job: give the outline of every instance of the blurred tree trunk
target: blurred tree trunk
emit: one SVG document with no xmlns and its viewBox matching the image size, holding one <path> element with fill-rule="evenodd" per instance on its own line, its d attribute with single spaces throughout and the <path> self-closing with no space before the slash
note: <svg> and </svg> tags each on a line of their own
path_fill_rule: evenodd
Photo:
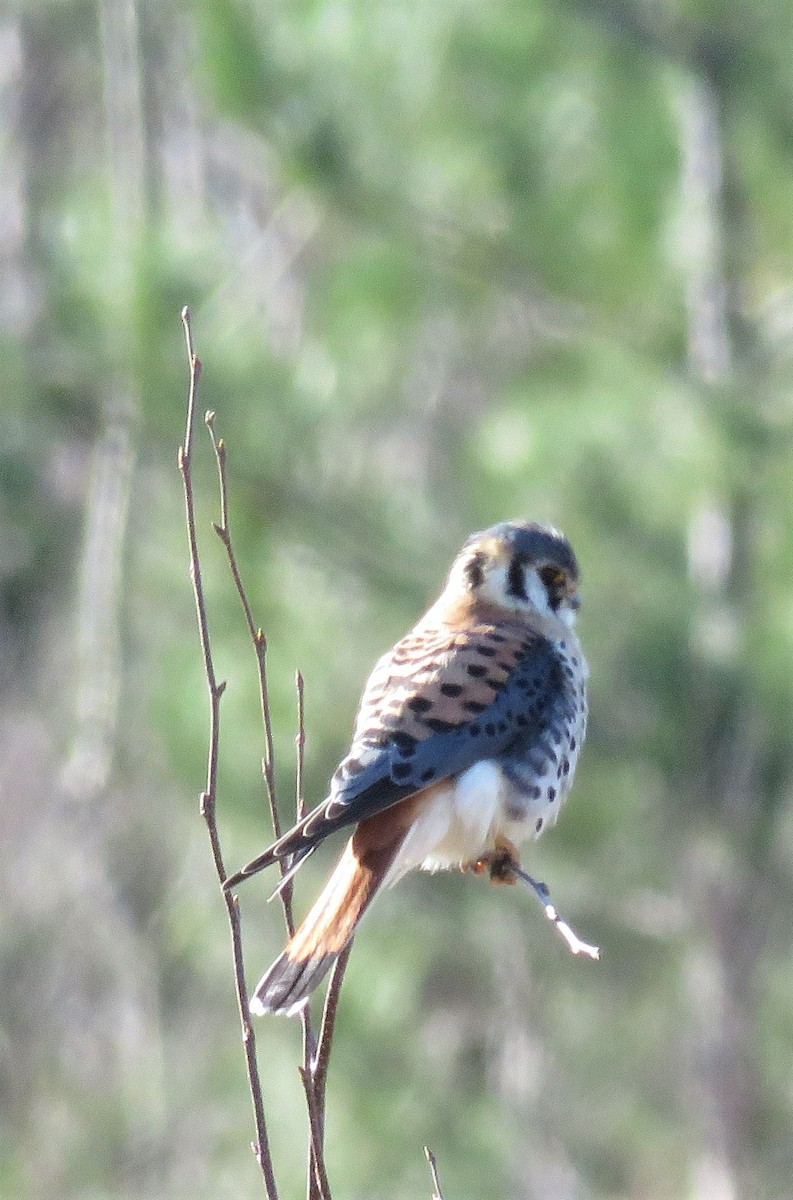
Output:
<svg viewBox="0 0 793 1200">
<path fill-rule="evenodd" d="M 757 1194 L 757 1177 L 752 1169 L 754 1132 L 763 1113 L 762 1084 L 754 1044 L 757 1015 L 756 971 L 765 947 L 769 841 L 758 835 L 768 807 L 763 798 L 763 732 L 741 643 L 757 618 L 755 588 L 759 576 L 758 548 L 761 517 L 755 506 L 756 494 L 733 473 L 720 495 L 703 495 L 700 511 L 692 515 L 689 537 L 689 571 L 700 596 L 692 647 L 692 719 L 700 724 L 700 762 L 689 785 L 692 838 L 684 869 L 684 891 L 689 900 L 692 926 L 686 966 L 691 1014 L 691 1116 L 700 1132 L 702 1155 L 693 1165 L 692 1193 L 703 1200 L 749 1200 Z M 724 147 L 731 142 L 724 128 L 731 116 L 727 83 L 701 74 L 687 78 L 679 96 L 684 241 L 687 247 L 686 288 L 689 369 L 700 386 L 701 401 L 722 436 L 729 429 L 736 453 L 754 459 L 751 473 L 764 471 L 764 463 L 742 439 L 744 425 L 730 430 L 729 408 L 754 405 L 766 382 L 752 370 L 754 343 L 742 320 L 746 286 L 746 217 L 737 165 Z M 697 806 L 711 818 L 706 828 L 697 818 Z"/>
<path fill-rule="evenodd" d="M 75 155 L 87 153 L 93 124 L 107 128 L 106 169 L 112 236 L 107 248 L 103 320 L 89 383 L 99 398 L 99 418 L 85 503 L 82 551 L 78 562 L 74 622 L 53 621 L 35 644 L 36 658 L 4 716 L 15 807 L 8 838 L 16 848 L 12 916 L 27 953 L 12 965 L 7 1020 L 15 1050 L 15 1069 L 25 1087 L 48 1099 L 34 1110 L 23 1095 L 14 1116 L 21 1141 L 38 1146 L 28 1170 L 36 1194 L 66 1194 L 81 1144 L 74 1113 L 66 1119 L 74 1093 L 90 1098 L 115 1116 L 123 1150 L 118 1166 L 133 1192 L 145 1181 L 153 1182 L 161 1165 L 152 1151 L 162 1113 L 162 1073 L 157 974 L 152 946 L 138 928 L 134 909 L 111 865 L 121 809 L 127 821 L 139 819 L 114 777 L 122 671 L 121 635 L 128 506 L 136 462 L 135 437 L 140 405 L 139 375 L 135 364 L 137 275 L 145 212 L 144 139 L 135 4 L 130 0 L 102 0 L 98 41 L 104 69 L 104 115 L 80 73 L 80 59 L 67 57 L 51 12 L 26 17 L 22 30 L 6 29 L 4 66 L 20 85 L 16 100 L 0 90 L 0 103 L 18 110 L 17 158 L 3 174 L 7 212 L 13 214 L 3 252 L 15 264 L 21 239 L 30 238 L 28 263 L 44 266 L 52 251 L 54 214 L 74 179 L 93 181 L 102 154 L 75 164 Z M 54 298 L 42 295 L 38 309 L 27 295 L 9 316 L 27 326 L 28 353 L 45 362 L 62 352 Z M 59 765 L 58 734 L 43 729 L 37 714 L 36 683 L 45 694 L 45 707 L 72 735 L 71 748 Z M 32 1014 L 45 1010 L 56 1034 L 47 1053 Z M 11 269 L 12 288 L 3 290 L 6 306 L 32 282 Z M 83 448 L 81 444 L 72 487 L 82 488 Z M 85 285 L 83 279 L 71 282 L 77 296 Z M 53 195 L 55 179 L 65 194 Z"/>
</svg>

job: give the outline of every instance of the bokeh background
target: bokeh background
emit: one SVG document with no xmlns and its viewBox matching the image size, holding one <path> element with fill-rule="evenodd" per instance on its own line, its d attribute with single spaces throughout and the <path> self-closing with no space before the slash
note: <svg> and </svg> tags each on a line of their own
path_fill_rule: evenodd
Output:
<svg viewBox="0 0 793 1200">
<path fill-rule="evenodd" d="M 189 303 L 205 371 L 201 397 L 228 443 L 233 534 L 257 617 L 267 631 L 281 808 L 294 805 L 295 669 L 307 682 L 307 798 L 316 803 L 347 743 L 359 689 L 374 660 L 422 611 L 469 531 L 515 514 L 552 521 L 570 534 L 584 569 L 582 633 L 591 663 L 591 732 L 563 818 L 527 858 L 579 932 L 605 948 L 600 965 L 569 958 L 529 895 L 461 877 L 413 878 L 382 900 L 363 926 L 347 977 L 330 1080 L 329 1167 L 337 1198 L 407 1200 L 430 1194 L 423 1143 L 437 1153 L 447 1200 L 765 1200 L 790 1196 L 793 1173 L 793 838 L 791 741 L 793 620 L 793 12 L 787 0 L 193 0 L 6 0 L 0 15 L 0 782 L 2 789 L 0 991 L 0 1195 L 11 1198 L 234 1198 L 260 1195 L 224 914 L 197 802 L 205 771 L 207 704 L 190 591 L 177 448 L 183 436 L 187 372 L 179 309 Z M 262 744 L 252 655 L 211 521 L 219 516 L 211 446 L 198 427 L 194 471 L 214 648 L 224 679 L 219 824 L 230 867 L 248 859 L 268 838 L 260 770 Z M 303 1192 L 305 1129 L 294 1021 L 258 1026 L 265 1094 L 283 1197 Z M 268 877 L 246 885 L 242 899 L 248 970 L 254 979 L 282 944 Z M 306 908 L 336 850 L 331 846 L 301 873 L 297 908 Z"/>
</svg>

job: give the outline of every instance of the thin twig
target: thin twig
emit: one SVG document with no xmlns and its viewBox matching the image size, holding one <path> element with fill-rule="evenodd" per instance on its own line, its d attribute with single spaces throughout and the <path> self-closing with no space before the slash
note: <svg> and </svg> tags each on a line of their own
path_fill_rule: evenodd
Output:
<svg viewBox="0 0 793 1200">
<path fill-rule="evenodd" d="M 324 1158 L 324 1145 L 327 1073 L 340 988 L 351 947 L 348 947 L 335 965 L 327 992 L 319 1041 L 317 1046 L 310 1020 L 304 1020 L 303 1061 L 301 1076 L 305 1091 L 310 1124 L 308 1200 L 330 1200 L 330 1192 Z M 304 680 L 299 670 L 296 674 L 298 729 L 296 737 L 296 808 L 298 821 L 305 813 L 305 802 L 303 784 L 304 773 L 305 731 Z"/>
<path fill-rule="evenodd" d="M 430 1169 L 433 1185 L 433 1195 L 431 1200 L 444 1200 L 442 1189 L 440 1184 L 436 1157 L 429 1147 L 425 1145 L 424 1152 Z"/>
<path fill-rule="evenodd" d="M 547 919 L 553 924 L 573 955 L 584 955 L 597 961 L 600 957 L 600 947 L 582 941 L 571 927 L 559 914 L 551 901 L 549 890 L 545 883 L 536 880 L 516 864 L 512 864 L 512 869 L 516 875 L 530 886 L 543 908 Z"/>
<path fill-rule="evenodd" d="M 298 730 L 295 738 L 296 748 L 296 815 L 298 822 L 302 819 L 306 811 L 304 792 L 304 774 L 306 737 L 305 724 L 304 681 L 302 673 L 298 669 L 295 678 L 297 701 L 297 716 Z"/>
<path fill-rule="evenodd" d="M 305 748 L 306 741 L 305 722 L 304 679 L 301 671 L 297 669 L 295 677 L 297 704 L 297 732 L 295 737 L 296 753 L 296 771 L 295 798 L 296 818 L 299 822 L 305 814 L 304 782 Z M 306 1073 L 310 1073 L 310 1065 L 315 1049 L 315 1040 L 310 1022 L 304 1020 L 304 1049 L 303 1066 Z M 291 899 L 292 880 L 288 884 Z M 307 1009 L 304 1015 L 309 1015 Z"/>
<path fill-rule="evenodd" d="M 309 1156 L 307 1182 L 307 1200 L 332 1200 L 324 1157 L 324 1112 L 319 1106 L 313 1077 L 309 1066 L 303 1065 L 299 1070 L 305 1093 L 309 1124 Z M 304 1061 L 310 1061 L 310 1048 L 307 1035 L 311 1028 L 304 1025 Z"/>
<path fill-rule="evenodd" d="M 340 993 L 353 944 L 352 938 L 338 957 L 331 973 L 326 996 L 318 1044 L 312 1065 L 312 1071 L 319 1107 L 323 1117 L 322 1131 L 324 1137 L 324 1117 L 326 1084 Z"/>
<path fill-rule="evenodd" d="M 230 569 L 243 610 L 247 626 L 256 652 L 261 710 L 265 741 L 265 751 L 263 761 L 263 771 L 268 797 L 271 821 L 276 839 L 280 837 L 282 830 L 276 801 L 274 769 L 274 742 L 269 705 L 266 664 L 267 642 L 264 631 L 255 624 L 252 609 L 241 576 L 230 534 L 226 462 L 227 456 L 225 440 L 217 437 L 215 426 L 215 413 L 210 409 L 205 418 L 216 456 L 221 500 L 221 521 L 213 526 L 226 550 Z"/>
<path fill-rule="evenodd" d="M 324 1120 L 318 1109 L 316 1092 L 312 1070 L 312 1064 L 316 1050 L 316 1043 L 309 1011 L 307 1006 L 303 1014 L 303 1062 L 299 1072 L 304 1089 L 309 1120 L 309 1135 L 307 1189 L 308 1200 L 323 1200 L 331 1195 L 324 1162 L 323 1141 Z M 305 815 L 304 787 L 303 783 L 306 735 L 305 728 L 304 682 L 302 674 L 298 669 L 295 678 L 297 702 L 296 765 L 295 802 L 297 821 Z"/>
<path fill-rule="evenodd" d="M 308 1006 L 303 1010 L 303 1064 L 299 1071 L 305 1094 L 309 1123 L 308 1171 L 307 1178 L 307 1200 L 331 1200 L 330 1188 L 324 1159 L 324 1092 L 320 1100 L 317 1090 L 313 1067 L 316 1051 L 316 1040 Z M 296 767 L 296 816 L 298 821 L 305 813 L 304 788 L 303 784 L 306 735 L 305 726 L 304 682 L 302 674 L 298 669 L 295 679 L 297 700 Z"/>
<path fill-rule="evenodd" d="M 304 1085 L 310 1124 L 310 1162 L 308 1200 L 330 1200 L 324 1157 L 324 1145 L 327 1077 L 341 989 L 352 946 L 351 940 L 338 957 L 331 973 L 325 1000 L 318 1043 L 314 1041 L 312 1029 L 306 1018 L 304 1026 L 304 1065 L 301 1071 L 301 1078 Z M 308 1014 L 308 1005 L 303 1013 Z"/>
<path fill-rule="evenodd" d="M 213 525 L 226 551 L 229 566 L 255 653 L 258 673 L 260 708 L 263 723 L 265 751 L 263 761 L 263 772 L 274 835 L 278 839 L 282 828 L 279 816 L 275 789 L 274 744 L 269 699 L 266 657 L 267 641 L 262 629 L 257 626 L 237 560 L 230 529 L 227 472 L 227 453 L 225 441 L 217 436 L 214 412 L 209 411 L 205 418 L 215 452 L 221 501 L 221 521 Z M 324 1073 L 322 1089 L 318 1090 L 315 1081 L 316 1039 L 312 1024 L 310 1009 L 306 1005 L 301 1014 L 303 1029 L 303 1064 L 299 1070 L 305 1093 L 309 1127 L 308 1200 L 332 1200 L 324 1158 Z M 297 793 L 298 806 L 302 808 L 303 763 L 305 740 L 303 685 L 302 676 L 298 673 Z M 295 928 L 292 899 L 293 887 L 290 879 L 278 892 L 289 937 L 294 934 Z M 287 865 L 280 861 L 281 876 L 287 872 Z M 323 1054 L 325 1059 L 330 1055 L 329 1041 Z"/>
<path fill-rule="evenodd" d="M 183 482 L 190 558 L 190 570 L 210 705 L 210 723 L 206 789 L 200 797 L 201 812 L 208 828 L 213 858 L 221 889 L 226 875 L 216 822 L 216 805 L 220 726 L 220 703 L 225 687 L 225 682 L 218 682 L 214 667 L 197 540 L 191 469 L 192 447 L 201 363 L 194 351 L 189 310 L 185 307 L 182 312 L 190 370 L 190 381 L 185 438 L 179 450 L 178 463 Z M 236 897 L 222 892 L 231 929 L 235 986 L 241 1022 L 247 1072 L 253 1107 L 256 1136 L 253 1150 L 262 1172 L 268 1200 L 279 1200 L 269 1145 L 256 1052 L 255 1037 L 250 1020 L 244 969 L 239 908 Z"/>
</svg>

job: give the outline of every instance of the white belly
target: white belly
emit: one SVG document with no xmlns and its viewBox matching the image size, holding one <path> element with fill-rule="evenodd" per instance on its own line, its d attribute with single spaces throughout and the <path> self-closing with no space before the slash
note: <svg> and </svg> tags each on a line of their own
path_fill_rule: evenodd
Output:
<svg viewBox="0 0 793 1200">
<path fill-rule="evenodd" d="M 537 836 L 536 819 L 510 817 L 510 803 L 514 790 L 495 760 L 483 760 L 468 769 L 456 780 L 435 787 L 431 791 L 426 805 L 412 825 L 388 874 L 387 884 L 391 885 L 409 871 L 418 868 L 435 871 L 470 863 L 495 847 L 496 838 L 501 834 L 517 845 L 531 836 Z"/>
</svg>

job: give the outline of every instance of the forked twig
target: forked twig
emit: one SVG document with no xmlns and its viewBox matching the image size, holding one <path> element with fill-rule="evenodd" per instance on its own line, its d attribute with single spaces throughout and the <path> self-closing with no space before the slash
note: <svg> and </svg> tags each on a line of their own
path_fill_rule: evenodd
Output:
<svg viewBox="0 0 793 1200">
<path fill-rule="evenodd" d="M 329 983 L 319 1038 L 315 1036 L 309 1006 L 300 1013 L 303 1027 L 303 1062 L 299 1071 L 305 1092 L 309 1129 L 308 1200 L 332 1200 L 324 1158 L 326 1082 L 339 997 L 350 946 L 337 961 Z M 264 738 L 263 773 L 274 836 L 278 838 L 282 831 L 275 790 L 274 745 L 269 700 L 266 657 L 267 645 L 265 634 L 256 624 L 236 557 L 230 528 L 227 473 L 227 453 L 225 441 L 217 436 L 215 413 L 210 411 L 205 418 L 214 449 L 218 473 L 221 515 L 214 527 L 226 551 L 229 567 L 241 605 L 256 657 Z M 298 711 L 296 803 L 298 819 L 304 812 L 303 788 L 305 731 L 303 678 L 298 671 L 297 680 Z M 289 936 L 295 930 L 292 901 L 292 880 L 278 890 Z M 287 869 L 286 864 L 280 863 L 282 878 Z"/>
<path fill-rule="evenodd" d="M 214 862 L 221 888 L 226 876 L 216 821 L 216 806 L 220 724 L 220 703 L 226 682 L 218 682 L 215 672 L 197 540 L 191 469 L 192 448 L 201 364 L 194 350 L 188 308 L 183 308 L 182 313 L 189 362 L 190 380 L 185 438 L 178 455 L 178 463 L 183 482 L 190 560 L 190 569 L 197 614 L 198 626 L 210 703 L 210 729 L 206 787 L 200 798 L 200 809 L 208 830 Z M 252 1148 L 262 1171 L 268 1200 L 279 1200 L 269 1143 L 256 1052 L 255 1037 L 250 1018 L 244 967 L 239 906 L 235 896 L 223 893 L 231 931 L 235 986 L 242 1030 L 247 1072 L 254 1113 L 256 1140 Z"/>
<path fill-rule="evenodd" d="M 206 421 L 215 453 L 221 501 L 221 520 L 213 526 L 226 551 L 229 567 L 242 608 L 257 662 L 260 707 L 264 733 L 263 773 L 274 837 L 279 838 L 282 830 L 275 791 L 274 748 L 270 709 L 266 658 L 267 642 L 263 631 L 257 626 L 236 557 L 230 530 L 227 475 L 227 454 L 225 440 L 217 437 L 214 412 L 207 412 Z M 313 1068 L 316 1042 L 309 1007 L 305 1006 L 301 1014 L 304 1047 L 303 1064 L 299 1069 L 305 1092 L 309 1129 L 309 1171 L 308 1200 L 332 1200 L 324 1160 L 324 1112 L 320 1112 Z M 298 733 L 296 738 L 298 751 L 298 787 L 302 795 L 303 755 L 305 743 L 302 682 L 298 690 Z M 287 932 L 291 936 L 295 930 L 292 899 L 293 887 L 291 878 L 277 893 L 282 907 Z M 282 879 L 287 869 L 286 863 L 279 862 Z"/>
</svg>

